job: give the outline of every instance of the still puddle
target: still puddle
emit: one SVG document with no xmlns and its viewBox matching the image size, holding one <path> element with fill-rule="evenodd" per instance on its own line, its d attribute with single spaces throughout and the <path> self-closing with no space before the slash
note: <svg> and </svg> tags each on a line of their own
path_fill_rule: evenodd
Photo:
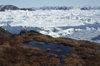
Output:
<svg viewBox="0 0 100 66">
<path fill-rule="evenodd" d="M 49 49 L 51 51 L 46 51 L 43 53 L 49 53 L 58 55 L 58 57 L 61 61 L 62 65 L 63 63 L 62 56 L 66 56 L 64 55 L 74 53 L 70 50 L 70 46 L 65 46 L 61 44 L 57 44 L 49 43 L 44 43 L 44 42 L 39 45 L 38 43 L 40 42 L 37 41 L 34 41 L 30 42 L 24 42 L 24 45 L 35 47 L 45 50 Z M 57 50 L 58 50 L 58 51 L 57 52 Z"/>
<path fill-rule="evenodd" d="M 65 46 L 61 44 L 57 44 L 49 43 L 44 43 L 41 45 L 39 45 L 37 41 L 33 41 L 31 42 L 24 42 L 24 45 L 32 46 L 33 47 L 37 47 L 44 50 L 46 49 L 50 49 L 50 51 L 45 53 L 50 53 L 60 55 L 58 56 L 62 55 L 65 55 L 73 52 L 71 51 L 69 46 Z M 56 50 L 62 50 L 60 52 L 56 52 Z"/>
</svg>

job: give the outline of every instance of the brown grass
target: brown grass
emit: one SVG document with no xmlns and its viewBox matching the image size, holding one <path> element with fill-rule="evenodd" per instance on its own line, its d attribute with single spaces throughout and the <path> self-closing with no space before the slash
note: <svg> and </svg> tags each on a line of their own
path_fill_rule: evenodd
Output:
<svg viewBox="0 0 100 66">
<path fill-rule="evenodd" d="M 41 50 L 38 48 L 34 48 L 27 46 L 26 46 L 19 44 L 23 42 L 36 41 L 50 43 L 59 44 L 63 44 L 63 45 L 72 47 L 73 48 L 70 48 L 78 54 L 70 54 L 64 57 L 64 66 L 100 66 L 100 44 L 95 43 L 87 41 L 78 40 L 66 38 L 55 38 L 45 35 L 39 33 L 34 31 L 22 31 L 21 33 L 17 35 L 13 35 L 8 37 L 0 35 L 0 66 L 9 66 L 7 65 L 12 66 L 44 66 L 42 65 L 49 66 L 58 66 L 60 65 L 60 61 L 57 57 L 56 55 L 43 53 L 43 50 Z"/>
</svg>

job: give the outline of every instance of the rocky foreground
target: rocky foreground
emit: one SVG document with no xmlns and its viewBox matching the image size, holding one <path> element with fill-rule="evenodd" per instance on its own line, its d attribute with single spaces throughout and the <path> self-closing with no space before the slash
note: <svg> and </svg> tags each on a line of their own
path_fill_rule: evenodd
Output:
<svg viewBox="0 0 100 66">
<path fill-rule="evenodd" d="M 67 38 L 68 39 L 62 38 L 54 38 L 50 36 L 41 34 L 37 32 L 33 31 L 28 31 L 24 30 L 19 33 L 21 34 L 12 34 L 8 32 L 1 28 L 0 29 L 0 66 L 100 66 L 100 44 L 90 42 L 86 41 L 83 41 L 71 39 Z M 38 48 L 34 48 L 29 46 L 25 46 L 22 44 L 20 43 L 24 42 L 28 42 L 31 41 L 38 41 L 42 42 L 58 44 L 62 44 L 66 46 L 70 46 L 72 51 L 76 52 L 71 54 L 66 54 L 66 56 L 63 56 L 63 61 L 64 61 L 63 65 L 60 61 L 61 61 L 57 56 L 57 55 L 52 54 L 48 53 L 44 53 L 44 50 L 42 50 Z"/>
</svg>

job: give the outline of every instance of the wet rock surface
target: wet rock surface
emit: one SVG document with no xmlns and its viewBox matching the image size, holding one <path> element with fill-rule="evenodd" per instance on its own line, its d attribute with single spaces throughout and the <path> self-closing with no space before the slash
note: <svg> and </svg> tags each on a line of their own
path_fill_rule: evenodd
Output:
<svg viewBox="0 0 100 66">
<path fill-rule="evenodd" d="M 44 35 L 34 31 L 25 31 L 25 30 L 21 32 L 19 33 L 21 34 L 15 35 L 10 34 L 10 36 L 5 36 L 1 33 L 0 36 L 0 64 L 1 64 L 0 66 L 9 66 L 7 65 L 14 66 L 43 66 L 41 65 L 50 66 L 62 66 L 60 65 L 65 66 L 100 66 L 100 44 L 95 43 L 86 41 L 78 40 L 67 38 L 68 39 L 62 38 L 54 38 L 50 36 Z M 50 45 L 55 44 L 53 45 L 58 45 L 69 46 L 71 50 L 71 51 L 76 52 L 71 54 L 65 54 L 67 55 L 63 56 L 63 58 L 61 61 L 58 57 L 58 56 L 52 53 L 44 53 L 44 50 L 40 48 L 40 49 L 37 47 L 26 46 L 21 44 L 21 43 L 26 42 L 24 43 L 28 42 L 32 42 L 30 41 L 36 41 L 40 42 L 49 43 Z M 5 31 L 4 32 L 5 34 L 9 34 Z M 41 46 L 46 45 L 44 44 L 42 45 L 38 45 Z M 63 64 L 60 62 L 63 61 Z M 51 50 L 49 52 L 53 50 L 51 48 Z M 56 47 L 59 48 L 61 47 Z M 0 33 L 1 32 L 2 32 L 1 30 Z"/>
</svg>

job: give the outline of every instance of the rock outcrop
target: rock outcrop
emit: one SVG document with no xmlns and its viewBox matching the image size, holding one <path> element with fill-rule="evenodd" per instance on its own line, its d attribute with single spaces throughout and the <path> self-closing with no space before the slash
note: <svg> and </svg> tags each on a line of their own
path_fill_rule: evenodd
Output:
<svg viewBox="0 0 100 66">
<path fill-rule="evenodd" d="M 13 35 L 11 33 L 7 31 L 0 27 L 0 35 L 2 36 L 6 36 L 7 37 Z"/>
<path fill-rule="evenodd" d="M 17 6 L 11 5 L 0 5 L 0 11 L 11 10 L 18 10 L 19 8 Z"/>
</svg>

